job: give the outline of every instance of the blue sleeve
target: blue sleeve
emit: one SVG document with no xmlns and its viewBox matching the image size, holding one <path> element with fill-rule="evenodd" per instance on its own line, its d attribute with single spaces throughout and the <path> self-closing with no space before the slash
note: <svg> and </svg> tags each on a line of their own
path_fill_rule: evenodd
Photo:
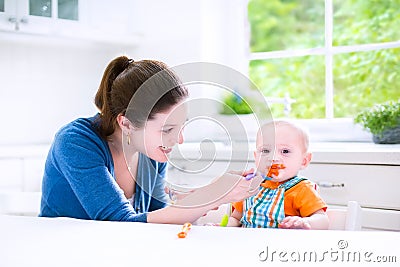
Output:
<svg viewBox="0 0 400 267">
<path fill-rule="evenodd" d="M 76 197 L 90 218 L 94 220 L 127 221 L 147 222 L 147 213 L 136 213 L 132 207 L 124 196 L 123 192 L 119 187 L 110 171 L 110 163 L 103 144 L 95 139 L 99 137 L 90 136 L 90 134 L 78 134 L 75 132 L 68 132 L 58 136 L 57 140 L 54 145 L 55 161 L 55 165 L 65 178 L 69 184 Z"/>
<path fill-rule="evenodd" d="M 165 179 L 167 168 L 167 163 L 158 163 L 157 181 L 153 191 L 150 204 L 149 211 L 151 211 L 163 208 L 167 205 L 167 196 L 164 189 L 165 187 Z"/>
</svg>

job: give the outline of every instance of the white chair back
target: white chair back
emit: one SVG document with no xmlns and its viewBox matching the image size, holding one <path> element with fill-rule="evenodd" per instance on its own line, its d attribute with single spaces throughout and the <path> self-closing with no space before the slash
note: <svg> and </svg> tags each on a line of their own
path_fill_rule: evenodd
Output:
<svg viewBox="0 0 400 267">
<path fill-rule="evenodd" d="M 354 231 L 361 230 L 362 222 L 362 210 L 358 202 L 354 201 L 349 201 L 347 207 L 328 207 L 327 212 L 329 219 L 329 230 L 345 230 Z"/>
</svg>

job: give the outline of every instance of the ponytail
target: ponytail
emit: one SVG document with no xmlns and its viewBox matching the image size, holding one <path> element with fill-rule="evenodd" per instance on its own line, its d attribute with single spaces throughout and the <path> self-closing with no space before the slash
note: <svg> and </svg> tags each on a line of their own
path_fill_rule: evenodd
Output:
<svg viewBox="0 0 400 267">
<path fill-rule="evenodd" d="M 132 61 L 125 56 L 120 56 L 111 61 L 107 67 L 104 73 L 98 90 L 95 96 L 95 104 L 100 111 L 100 115 L 101 121 L 99 130 L 102 137 L 105 138 L 113 133 L 115 129 L 116 125 L 116 119 L 119 113 L 115 114 L 113 111 L 112 106 L 111 94 L 114 81 L 129 65 Z"/>
</svg>

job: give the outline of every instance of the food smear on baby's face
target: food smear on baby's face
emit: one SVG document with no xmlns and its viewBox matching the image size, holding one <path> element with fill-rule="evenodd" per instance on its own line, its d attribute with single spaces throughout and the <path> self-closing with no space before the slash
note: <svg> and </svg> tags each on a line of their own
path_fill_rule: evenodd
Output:
<svg viewBox="0 0 400 267">
<path fill-rule="evenodd" d="M 267 175 L 267 177 L 272 177 L 272 175 L 277 176 L 279 175 L 279 170 L 281 169 L 285 169 L 286 167 L 282 164 L 272 164 L 269 169 Z"/>
</svg>

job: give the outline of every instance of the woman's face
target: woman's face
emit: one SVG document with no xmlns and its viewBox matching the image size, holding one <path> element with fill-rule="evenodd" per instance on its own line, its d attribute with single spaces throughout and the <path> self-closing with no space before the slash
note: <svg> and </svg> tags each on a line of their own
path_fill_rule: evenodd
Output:
<svg viewBox="0 0 400 267">
<path fill-rule="evenodd" d="M 154 119 L 148 121 L 143 128 L 135 130 L 133 132 L 132 138 L 133 144 L 138 151 L 159 162 L 164 162 L 168 161 L 168 154 L 171 152 L 174 145 L 183 143 L 183 127 L 187 119 L 187 104 L 183 101 L 178 103 L 165 112 L 156 114 Z"/>
</svg>

